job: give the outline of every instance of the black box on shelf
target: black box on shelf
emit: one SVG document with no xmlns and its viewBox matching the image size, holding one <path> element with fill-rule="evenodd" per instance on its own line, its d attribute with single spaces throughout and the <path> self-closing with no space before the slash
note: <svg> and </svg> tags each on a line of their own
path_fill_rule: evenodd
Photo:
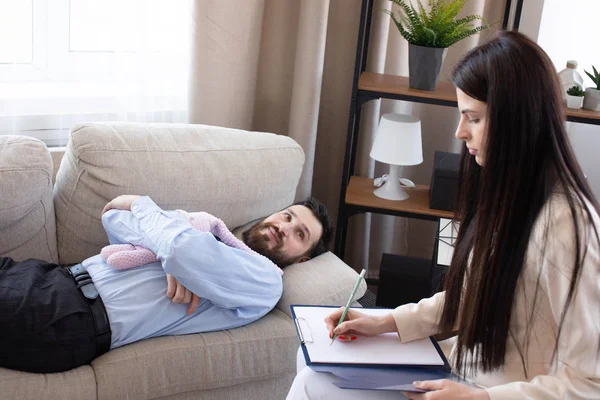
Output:
<svg viewBox="0 0 600 400">
<path fill-rule="evenodd" d="M 403 304 L 417 302 L 423 298 L 429 297 L 431 293 L 431 270 L 432 260 L 396 255 L 384 253 L 381 260 L 376 302 L 377 306 L 393 308 Z"/>
<path fill-rule="evenodd" d="M 429 207 L 433 209 L 452 211 L 454 210 L 455 200 L 458 183 L 458 176 L 461 156 L 459 154 L 436 151 L 434 157 L 434 164 L 430 188 L 430 202 Z"/>
</svg>

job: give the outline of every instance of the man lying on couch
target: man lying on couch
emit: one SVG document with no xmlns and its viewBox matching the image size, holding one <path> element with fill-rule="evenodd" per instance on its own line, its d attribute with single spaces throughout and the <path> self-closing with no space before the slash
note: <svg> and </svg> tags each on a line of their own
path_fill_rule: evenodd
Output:
<svg viewBox="0 0 600 400">
<path fill-rule="evenodd" d="M 280 267 L 307 260 L 324 252 L 331 235 L 331 224 L 325 207 L 314 198 L 307 199 L 270 216 L 250 228 L 244 236 L 244 242 L 255 252 L 246 252 L 223 243 L 211 233 L 198 231 L 178 212 L 161 210 L 149 197 L 119 196 L 104 207 L 102 221 L 111 243 L 124 243 L 143 247 L 155 253 L 158 261 L 136 268 L 117 270 L 108 265 L 100 254 L 67 269 L 54 264 L 32 259 L 17 263 L 8 257 L 0 259 L 0 366 L 24 371 L 46 373 L 63 371 L 87 364 L 110 349 L 150 337 L 196 333 L 234 328 L 253 322 L 268 313 L 277 303 L 282 293 L 282 273 L 273 261 Z"/>
</svg>

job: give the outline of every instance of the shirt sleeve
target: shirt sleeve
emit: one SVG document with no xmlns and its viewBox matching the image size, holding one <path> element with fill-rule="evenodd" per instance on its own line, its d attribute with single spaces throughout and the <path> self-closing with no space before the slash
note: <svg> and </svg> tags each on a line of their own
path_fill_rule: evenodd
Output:
<svg viewBox="0 0 600 400">
<path fill-rule="evenodd" d="M 600 398 L 600 354 L 599 350 L 600 322 L 598 307 L 600 300 L 600 257 L 595 235 L 587 218 L 581 220 L 586 228 L 588 242 L 581 246 L 587 250 L 577 288 L 566 315 L 557 350 L 557 356 L 548 367 L 549 374 L 535 376 L 530 382 L 514 382 L 487 388 L 490 400 L 518 399 L 585 399 Z M 567 208 L 551 225 L 545 237 L 547 241 L 543 255 L 542 272 L 540 276 L 540 292 L 547 296 L 551 312 L 546 316 L 558 328 L 570 285 L 575 252 L 574 228 L 571 215 Z M 530 242 L 537 248 L 542 248 L 534 242 Z M 557 343 L 555 339 L 547 342 Z M 553 336 L 557 332 L 548 332 Z"/>
<path fill-rule="evenodd" d="M 131 211 L 127 210 L 121 210 L 111 209 L 102 215 L 102 223 L 108 237 L 110 244 L 130 244 L 143 246 L 144 239 L 137 220 Z"/>
<path fill-rule="evenodd" d="M 230 247 L 216 240 L 212 233 L 196 231 L 179 213 L 161 210 L 149 197 L 143 197 L 132 203 L 132 214 L 136 221 L 129 221 L 125 224 L 133 231 L 120 236 L 138 241 L 143 246 L 153 251 L 161 262 L 165 272 L 172 275 L 189 290 L 203 299 L 208 299 L 214 304 L 224 308 L 233 309 L 242 317 L 246 318 L 257 313 L 263 315 L 273 308 L 281 296 L 283 287 L 281 273 L 268 259 Z"/>
<path fill-rule="evenodd" d="M 407 304 L 398 307 L 392 312 L 400 338 L 401 342 L 408 342 L 413 340 L 425 338 L 439 333 L 439 321 L 445 298 L 445 292 L 440 292 L 429 298 L 423 299 L 417 303 Z"/>
</svg>

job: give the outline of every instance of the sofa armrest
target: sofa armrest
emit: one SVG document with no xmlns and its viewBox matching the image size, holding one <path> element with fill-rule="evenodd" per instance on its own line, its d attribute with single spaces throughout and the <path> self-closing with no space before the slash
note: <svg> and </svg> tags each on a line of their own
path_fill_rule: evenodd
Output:
<svg viewBox="0 0 600 400">
<path fill-rule="evenodd" d="M 330 305 L 341 306 L 345 305 L 358 277 L 355 271 L 331 252 L 327 252 L 311 260 L 284 268 L 283 285 L 283 295 L 276 307 L 291 317 L 290 304 Z M 361 298 L 367 289 L 366 284 L 363 279 L 355 296 L 355 300 Z"/>
</svg>

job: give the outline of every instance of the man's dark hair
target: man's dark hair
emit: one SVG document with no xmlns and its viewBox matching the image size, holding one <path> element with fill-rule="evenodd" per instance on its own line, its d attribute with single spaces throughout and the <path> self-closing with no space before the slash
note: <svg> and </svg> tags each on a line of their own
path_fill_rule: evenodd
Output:
<svg viewBox="0 0 600 400">
<path fill-rule="evenodd" d="M 306 254 L 309 258 L 313 258 L 326 252 L 328 249 L 329 242 L 331 241 L 333 228 L 331 219 L 325 205 L 317 199 L 311 196 L 301 201 L 295 203 L 292 205 L 299 205 L 304 206 L 311 210 L 314 215 L 319 221 L 322 226 L 322 233 L 321 237 Z"/>
</svg>

